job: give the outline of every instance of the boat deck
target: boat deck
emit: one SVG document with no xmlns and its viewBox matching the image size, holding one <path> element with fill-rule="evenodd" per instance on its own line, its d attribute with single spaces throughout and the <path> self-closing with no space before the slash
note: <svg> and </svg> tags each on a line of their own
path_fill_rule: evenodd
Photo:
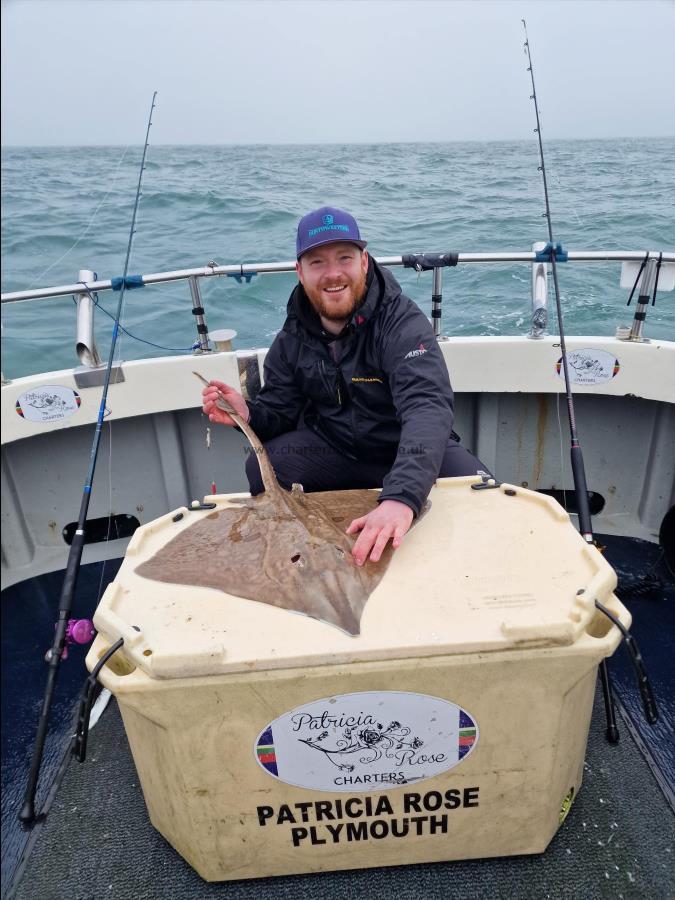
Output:
<svg viewBox="0 0 675 900">
<path fill-rule="evenodd" d="M 621 741 L 612 747 L 605 740 L 604 710 L 598 694 L 588 745 L 583 786 L 565 822 L 543 855 L 340 872 L 207 885 L 150 825 L 116 702 L 112 701 L 89 737 L 88 759 L 83 766 L 72 760 L 58 772 L 70 735 L 70 710 L 83 676 L 83 648 L 74 649 L 61 674 L 49 748 L 41 784 L 41 797 L 63 776 L 47 818 L 28 833 L 20 831 L 16 818 L 26 775 L 45 673 L 40 654 L 50 641 L 61 578 L 60 572 L 42 576 L 3 592 L 3 896 L 22 898 L 126 898 L 295 897 L 301 892 L 312 897 L 393 896 L 402 899 L 465 896 L 473 898 L 675 898 L 675 743 L 675 679 L 669 642 L 675 632 L 675 583 L 664 581 L 658 589 L 647 590 L 640 578 L 653 570 L 664 574 L 658 546 L 642 541 L 599 536 L 620 578 L 619 594 L 634 616 L 633 634 L 640 643 L 662 718 L 654 729 L 645 724 L 625 648 L 620 647 L 611 663 L 620 716 Z M 86 615 L 99 593 L 101 564 L 86 566 L 79 581 L 76 614 Z M 104 582 L 114 578 L 120 561 L 106 563 Z"/>
</svg>

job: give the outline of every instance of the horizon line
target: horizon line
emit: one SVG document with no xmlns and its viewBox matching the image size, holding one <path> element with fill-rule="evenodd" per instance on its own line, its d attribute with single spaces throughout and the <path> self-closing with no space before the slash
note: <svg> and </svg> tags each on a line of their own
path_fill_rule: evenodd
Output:
<svg viewBox="0 0 675 900">
<path fill-rule="evenodd" d="M 285 147 L 349 146 L 426 145 L 475 144 L 504 143 L 536 143 L 533 138 L 522 138 L 457 139 L 451 140 L 383 140 L 361 141 L 313 141 L 301 142 L 267 141 L 239 142 L 235 141 L 209 142 L 171 142 L 151 144 L 155 147 Z M 122 142 L 103 142 L 101 143 L 52 143 L 46 144 L 2 143 L 0 149 L 67 148 L 87 148 L 142 146 L 142 144 L 129 144 Z M 620 135 L 587 137 L 549 137 L 547 141 L 606 141 L 629 140 L 675 140 L 675 133 L 658 135 Z"/>
</svg>

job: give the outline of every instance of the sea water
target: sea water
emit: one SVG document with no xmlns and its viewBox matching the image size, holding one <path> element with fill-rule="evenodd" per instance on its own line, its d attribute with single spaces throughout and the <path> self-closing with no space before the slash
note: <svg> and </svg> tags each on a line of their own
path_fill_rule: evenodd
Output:
<svg viewBox="0 0 675 900">
<path fill-rule="evenodd" d="M 340 206 L 356 216 L 371 253 L 379 257 L 431 251 L 485 252 L 530 250 L 534 241 L 548 239 L 535 137 L 528 141 L 479 143 L 209 146 L 150 146 L 128 273 L 145 274 L 200 266 L 294 260 L 296 222 L 302 214 L 322 205 Z M 2 292 L 77 282 L 79 269 L 91 269 L 103 280 L 123 273 L 141 154 L 141 147 L 3 147 Z M 675 138 L 551 141 L 545 149 L 555 239 L 571 250 L 675 250 Z M 531 267 L 521 264 L 464 265 L 443 272 L 443 333 L 450 335 L 514 335 L 528 332 L 531 285 Z M 66 297 L 3 305 L 3 372 L 9 378 L 76 365 L 74 299 Z M 201 280 L 207 327 L 236 329 L 235 348 L 268 346 L 282 324 L 294 274 L 255 276 L 248 285 L 227 277 Z M 117 357 L 129 359 L 190 350 L 197 338 L 188 283 L 176 282 L 126 292 L 122 323 L 130 334 L 122 333 Z M 634 307 L 626 309 L 628 291 L 619 287 L 620 265 L 610 263 L 560 265 L 558 270 L 567 333 L 613 335 L 617 324 L 630 324 Z M 675 292 L 660 294 L 648 313 L 645 335 L 675 340 Z M 407 294 L 429 315 L 431 307 L 431 274 L 393 269 Z M 103 359 L 107 359 L 112 320 L 100 310 L 96 315 L 96 336 Z M 104 291 L 98 299 L 110 314 L 116 310 L 118 294 Z M 558 331 L 552 309 L 550 331 Z"/>
</svg>

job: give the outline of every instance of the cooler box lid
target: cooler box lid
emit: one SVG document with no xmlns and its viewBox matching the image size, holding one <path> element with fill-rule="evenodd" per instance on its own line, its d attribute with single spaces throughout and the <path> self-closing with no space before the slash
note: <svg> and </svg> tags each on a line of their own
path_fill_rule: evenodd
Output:
<svg viewBox="0 0 675 900">
<path fill-rule="evenodd" d="M 617 583 L 615 573 L 596 548 L 587 544 L 572 525 L 568 515 L 553 498 L 511 485 L 475 490 L 476 478 L 440 479 L 430 493 L 431 508 L 407 535 L 363 610 L 360 635 L 350 636 L 334 626 L 296 612 L 228 594 L 212 588 L 170 584 L 141 577 L 134 570 L 179 533 L 212 511 L 182 511 L 180 522 L 173 512 L 136 530 L 117 577 L 104 594 L 93 622 L 110 641 L 124 637 L 124 655 L 151 678 L 172 678 L 402 658 L 574 645 L 595 614 L 595 598 L 606 604 Z M 232 504 L 227 494 L 205 498 L 222 508 Z"/>
</svg>

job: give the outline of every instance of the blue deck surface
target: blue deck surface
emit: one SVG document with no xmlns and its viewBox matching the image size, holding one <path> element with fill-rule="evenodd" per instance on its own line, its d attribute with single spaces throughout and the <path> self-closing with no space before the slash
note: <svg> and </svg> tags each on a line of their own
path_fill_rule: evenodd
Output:
<svg viewBox="0 0 675 900">
<path fill-rule="evenodd" d="M 675 805 L 675 583 L 663 564 L 661 548 L 650 542 L 600 535 L 597 540 L 605 546 L 605 557 L 617 572 L 619 581 L 617 593 L 634 618 L 630 632 L 637 642 L 646 667 L 659 711 L 659 722 L 651 727 L 646 722 L 633 668 L 626 647 L 620 646 L 609 663 L 615 694 L 623 707 L 624 721 L 635 737 L 674 809 Z M 637 578 L 651 573 L 658 574 L 661 583 L 652 590 L 631 589 Z"/>
<path fill-rule="evenodd" d="M 47 675 L 44 654 L 52 645 L 64 572 L 53 572 L 17 584 L 3 591 L 1 596 L 2 630 L 1 644 L 2 784 L 2 897 L 7 888 L 29 835 L 20 827 L 17 817 L 23 799 Z M 36 809 L 40 809 L 46 793 L 57 771 L 72 730 L 74 704 L 87 675 L 84 661 L 88 648 L 76 644 L 70 647 L 67 660 L 62 663 L 59 673 L 39 787 Z M 72 618 L 92 618 L 98 600 L 103 563 L 94 563 L 81 567 L 72 613 Z M 115 577 L 122 560 L 105 562 L 103 589 Z"/>
</svg>

